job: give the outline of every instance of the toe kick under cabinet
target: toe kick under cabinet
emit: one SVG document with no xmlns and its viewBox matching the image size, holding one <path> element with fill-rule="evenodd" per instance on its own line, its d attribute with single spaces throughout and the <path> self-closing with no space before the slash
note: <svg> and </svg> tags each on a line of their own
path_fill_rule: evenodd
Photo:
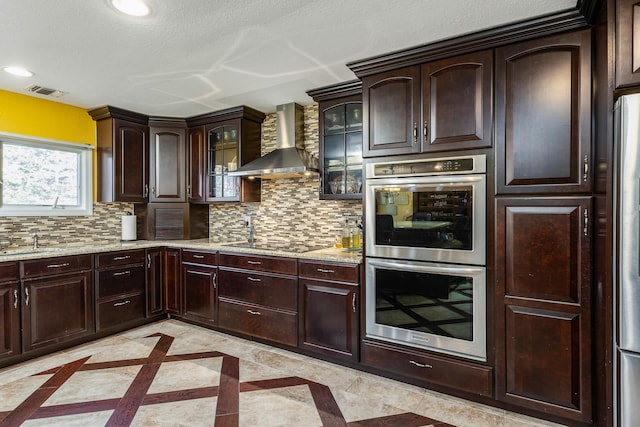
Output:
<svg viewBox="0 0 640 427">
<path fill-rule="evenodd" d="M 219 261 L 219 303 L 218 326 L 222 329 L 294 347 L 297 345 L 297 260 L 293 258 L 232 254 L 222 252 Z"/>
<path fill-rule="evenodd" d="M 145 270 L 145 249 L 122 251 L 95 254 L 96 324 L 97 331 L 110 330 L 123 330 L 144 319 L 146 311 Z"/>
</svg>

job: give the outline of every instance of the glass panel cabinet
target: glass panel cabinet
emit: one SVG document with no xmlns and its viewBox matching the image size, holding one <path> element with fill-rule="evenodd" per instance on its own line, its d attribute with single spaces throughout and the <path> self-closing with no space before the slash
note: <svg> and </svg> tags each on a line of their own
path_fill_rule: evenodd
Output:
<svg viewBox="0 0 640 427">
<path fill-rule="evenodd" d="M 321 181 L 319 192 L 319 199 L 360 199 L 362 195 L 362 156 L 363 130 L 361 91 L 361 84 L 358 80 L 307 92 L 319 103 L 319 128 Z"/>
<path fill-rule="evenodd" d="M 237 124 L 230 124 L 216 127 L 208 131 L 208 157 L 210 166 L 208 180 L 208 198 L 212 199 L 237 198 L 240 191 L 240 178 L 227 176 L 229 171 L 235 171 L 237 167 L 239 148 L 239 130 Z"/>
</svg>

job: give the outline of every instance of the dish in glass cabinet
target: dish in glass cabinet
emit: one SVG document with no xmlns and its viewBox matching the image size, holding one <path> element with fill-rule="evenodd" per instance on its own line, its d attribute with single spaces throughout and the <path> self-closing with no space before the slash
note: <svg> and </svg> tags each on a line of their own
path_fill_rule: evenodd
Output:
<svg viewBox="0 0 640 427">
<path fill-rule="evenodd" d="M 329 182 L 332 195 L 333 194 L 356 194 L 360 192 L 361 182 L 352 175 L 346 174 L 346 180 L 344 175 L 341 175 Z"/>
</svg>

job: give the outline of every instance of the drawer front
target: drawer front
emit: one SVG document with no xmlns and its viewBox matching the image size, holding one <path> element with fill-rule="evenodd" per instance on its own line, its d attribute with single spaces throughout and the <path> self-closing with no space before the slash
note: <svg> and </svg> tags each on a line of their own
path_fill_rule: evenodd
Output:
<svg viewBox="0 0 640 427">
<path fill-rule="evenodd" d="M 145 316 L 145 300 L 143 295 L 140 294 L 102 302 L 97 305 L 97 331 L 125 324 L 132 321 L 143 319 Z"/>
<path fill-rule="evenodd" d="M 297 275 L 297 259 L 293 258 L 275 257 L 256 255 L 245 255 L 221 253 L 220 256 L 220 266 L 224 266 L 276 273 L 292 275 Z"/>
<path fill-rule="evenodd" d="M 29 278 L 47 275 L 54 275 L 67 273 L 76 271 L 89 270 L 92 268 L 91 255 L 87 254 L 42 259 L 22 261 L 23 278 Z"/>
<path fill-rule="evenodd" d="M 105 268 L 124 265 L 136 264 L 145 262 L 145 252 L 143 248 L 142 250 L 122 251 L 96 254 L 96 268 Z"/>
<path fill-rule="evenodd" d="M 359 265 L 355 265 L 334 263 L 316 262 L 303 260 L 299 260 L 299 275 L 303 277 L 327 280 L 354 283 L 359 283 Z"/>
<path fill-rule="evenodd" d="M 273 310 L 263 307 L 239 303 L 222 298 L 219 301 L 218 326 L 221 328 L 291 346 L 297 346 L 297 315 L 294 313 Z"/>
<path fill-rule="evenodd" d="M 117 295 L 127 293 L 144 292 L 145 288 L 145 268 L 142 266 L 127 267 L 98 271 L 97 290 L 97 295 L 98 299 Z"/>
<path fill-rule="evenodd" d="M 381 344 L 364 342 L 362 358 L 362 364 L 405 376 L 483 396 L 493 396 L 492 368 L 459 361 L 446 359 L 442 357 L 427 355 L 395 348 Z"/>
<path fill-rule="evenodd" d="M 297 278 L 286 276 L 278 276 L 255 272 L 248 272 L 236 270 L 228 270 L 221 268 L 219 272 L 219 295 L 228 298 L 235 299 L 254 304 L 293 311 L 297 311 Z"/>
<path fill-rule="evenodd" d="M 217 252 L 211 252 L 193 251 L 182 249 L 182 262 L 201 264 L 206 265 L 213 266 L 217 266 Z"/>
<path fill-rule="evenodd" d="M 19 277 L 18 262 L 6 262 L 4 263 L 0 263 L 0 282 L 13 281 L 17 280 Z"/>
</svg>

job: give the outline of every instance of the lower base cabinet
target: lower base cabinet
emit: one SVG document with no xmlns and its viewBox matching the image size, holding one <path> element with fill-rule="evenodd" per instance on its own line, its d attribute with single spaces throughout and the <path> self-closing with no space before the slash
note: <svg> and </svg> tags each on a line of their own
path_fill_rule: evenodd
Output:
<svg viewBox="0 0 640 427">
<path fill-rule="evenodd" d="M 297 313 L 272 309 L 262 306 L 246 304 L 221 297 L 219 301 L 219 327 L 224 329 L 290 346 L 297 346 Z"/>
<path fill-rule="evenodd" d="M 164 250 L 163 258 L 162 275 L 163 287 L 164 291 L 165 313 L 172 315 L 180 315 L 182 310 L 182 297 L 181 274 L 181 250 L 176 248 L 168 248 Z"/>
<path fill-rule="evenodd" d="M 217 283 L 218 279 L 217 254 L 208 252 L 199 252 L 184 250 L 182 252 L 182 277 L 183 299 L 182 316 L 186 319 L 213 326 L 217 324 Z"/>
<path fill-rule="evenodd" d="M 164 297 L 162 277 L 162 254 L 163 252 L 161 248 L 151 248 L 146 250 L 146 292 L 147 296 L 146 311 L 147 317 L 150 317 L 160 315 L 164 312 Z"/>
<path fill-rule="evenodd" d="M 0 263 L 0 360 L 6 359 L 17 355 L 21 353 L 20 342 L 20 334 L 21 330 L 20 323 L 20 285 L 18 279 L 18 266 L 17 262 Z"/>
</svg>

